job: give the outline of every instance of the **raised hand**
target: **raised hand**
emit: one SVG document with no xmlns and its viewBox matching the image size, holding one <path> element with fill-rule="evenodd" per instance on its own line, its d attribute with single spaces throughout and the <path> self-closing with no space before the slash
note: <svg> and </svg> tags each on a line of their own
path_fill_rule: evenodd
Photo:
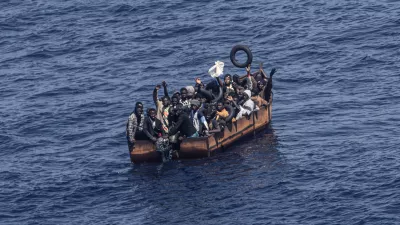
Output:
<svg viewBox="0 0 400 225">
<path fill-rule="evenodd" d="M 272 77 L 277 70 L 275 69 L 277 68 L 273 68 L 270 73 L 270 77 Z"/>
<path fill-rule="evenodd" d="M 250 64 L 246 67 L 246 70 L 249 74 L 250 70 L 251 64 Z"/>
<path fill-rule="evenodd" d="M 201 84 L 201 79 L 199 78 L 195 78 L 195 80 L 197 84 Z"/>
<path fill-rule="evenodd" d="M 164 88 L 168 85 L 167 84 L 165 81 L 162 81 L 162 85 Z"/>
</svg>

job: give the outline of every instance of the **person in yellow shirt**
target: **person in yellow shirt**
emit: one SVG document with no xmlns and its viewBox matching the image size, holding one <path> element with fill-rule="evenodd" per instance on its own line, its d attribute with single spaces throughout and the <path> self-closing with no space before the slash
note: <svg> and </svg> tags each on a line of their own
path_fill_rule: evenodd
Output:
<svg viewBox="0 0 400 225">
<path fill-rule="evenodd" d="M 216 108 L 216 112 L 215 117 L 211 120 L 209 125 L 210 129 L 211 130 L 207 133 L 218 133 L 222 131 L 223 131 L 224 128 L 226 123 L 225 120 L 229 115 L 229 112 L 226 110 L 224 105 L 223 102 L 218 102 Z"/>
</svg>

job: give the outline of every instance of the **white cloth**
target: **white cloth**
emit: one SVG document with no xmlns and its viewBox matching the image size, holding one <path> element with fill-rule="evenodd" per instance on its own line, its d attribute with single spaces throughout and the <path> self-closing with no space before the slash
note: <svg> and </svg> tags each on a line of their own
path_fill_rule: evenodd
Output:
<svg viewBox="0 0 400 225">
<path fill-rule="evenodd" d="M 218 77 L 223 74 L 224 64 L 224 63 L 220 61 L 216 61 L 214 66 L 211 67 L 208 71 L 209 75 L 215 78 L 216 77 Z"/>
<path fill-rule="evenodd" d="M 183 101 L 181 100 L 180 99 L 180 103 L 184 106 L 190 107 L 190 101 L 187 99 Z"/>
<path fill-rule="evenodd" d="M 251 99 L 249 99 L 242 105 L 246 107 L 245 108 L 241 106 L 240 105 L 240 110 L 236 117 L 237 120 L 241 118 L 246 115 L 250 115 L 252 111 L 254 111 L 255 104 L 254 103 Z M 250 108 L 252 110 L 249 110 Z M 247 109 L 248 107 L 249 109 Z"/>
<path fill-rule="evenodd" d="M 244 93 L 248 95 L 249 98 L 251 98 L 251 91 L 249 90 L 245 90 Z"/>
</svg>

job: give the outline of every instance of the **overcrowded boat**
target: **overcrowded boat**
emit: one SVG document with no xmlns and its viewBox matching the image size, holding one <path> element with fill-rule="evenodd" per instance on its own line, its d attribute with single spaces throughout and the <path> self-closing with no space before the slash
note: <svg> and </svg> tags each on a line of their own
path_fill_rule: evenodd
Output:
<svg viewBox="0 0 400 225">
<path fill-rule="evenodd" d="M 230 146 L 243 137 L 253 135 L 262 130 L 269 124 L 272 118 L 272 104 L 273 100 L 272 89 L 272 77 L 277 69 L 272 69 L 269 76 L 264 72 L 261 62 L 258 72 L 251 73 L 252 54 L 249 48 L 243 45 L 237 45 L 232 48 L 230 56 L 232 64 L 240 68 L 247 68 L 244 76 L 225 74 L 223 82 L 219 77 L 223 74 L 224 63 L 217 61 L 213 67 L 207 72 L 214 78 L 208 83 L 204 85 L 200 78 L 195 79 L 196 85 L 186 87 L 169 97 L 166 81 L 156 86 L 153 92 L 153 100 L 156 108 L 149 108 L 145 118 L 143 103 L 137 102 L 134 110 L 129 117 L 126 130 L 131 162 L 136 163 L 166 161 L 172 159 L 209 157 Z M 247 60 L 243 63 L 238 62 L 235 55 L 239 51 L 244 51 L 247 55 Z M 164 90 L 164 96 L 159 99 L 158 92 L 162 86 Z"/>
</svg>

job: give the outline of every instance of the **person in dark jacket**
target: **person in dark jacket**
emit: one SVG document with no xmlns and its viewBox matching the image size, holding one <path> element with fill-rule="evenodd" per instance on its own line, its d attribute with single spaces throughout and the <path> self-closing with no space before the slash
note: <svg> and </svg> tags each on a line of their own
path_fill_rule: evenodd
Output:
<svg viewBox="0 0 400 225">
<path fill-rule="evenodd" d="M 228 95 L 232 93 L 236 93 L 234 86 L 233 87 L 232 76 L 230 74 L 226 74 L 224 77 L 224 82 L 222 82 L 219 78 L 218 81 L 221 87 L 223 87 L 224 98 L 227 98 Z"/>
<path fill-rule="evenodd" d="M 178 120 L 174 126 L 170 128 L 169 135 L 173 135 L 179 132 L 181 136 L 185 136 L 189 138 L 192 137 L 198 137 L 199 135 L 191 120 L 190 119 L 188 114 L 184 111 L 184 106 L 180 102 L 177 106 L 176 111 L 176 115 L 178 116 Z"/>
<path fill-rule="evenodd" d="M 168 122 L 169 126 L 170 127 L 174 125 L 174 122 L 175 124 L 177 120 L 176 111 L 177 105 L 179 102 L 179 97 L 177 95 L 173 95 L 171 99 L 171 104 L 169 108 L 168 118 Z"/>
<path fill-rule="evenodd" d="M 145 134 L 151 141 L 155 142 L 158 140 L 156 139 L 165 135 L 164 131 L 162 128 L 162 124 L 160 120 L 156 118 L 156 111 L 154 108 L 150 108 L 148 111 L 147 116 L 144 121 L 144 125 L 143 130 Z"/>
</svg>

